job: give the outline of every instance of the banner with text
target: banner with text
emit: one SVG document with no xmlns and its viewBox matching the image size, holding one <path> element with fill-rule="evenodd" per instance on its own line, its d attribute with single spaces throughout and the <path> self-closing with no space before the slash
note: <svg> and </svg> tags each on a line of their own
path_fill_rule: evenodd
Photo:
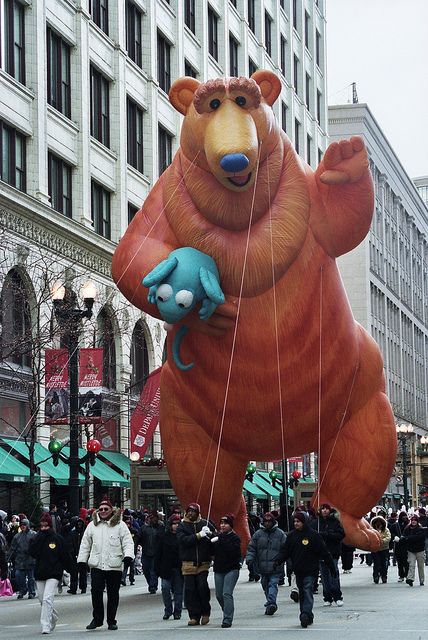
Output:
<svg viewBox="0 0 428 640">
<path fill-rule="evenodd" d="M 160 376 L 162 367 L 159 367 L 149 375 L 141 393 L 140 399 L 131 417 L 130 426 L 130 453 L 139 452 L 141 459 L 143 458 L 148 447 L 156 427 L 159 421 L 160 397 Z"/>
<path fill-rule="evenodd" d="M 68 349 L 45 349 L 45 424 L 68 424 L 69 399 L 68 380 Z"/>
<path fill-rule="evenodd" d="M 103 349 L 99 348 L 88 349 L 83 347 L 80 351 L 79 376 L 79 422 L 82 424 L 96 424 L 102 422 L 102 390 L 103 368 Z"/>
</svg>

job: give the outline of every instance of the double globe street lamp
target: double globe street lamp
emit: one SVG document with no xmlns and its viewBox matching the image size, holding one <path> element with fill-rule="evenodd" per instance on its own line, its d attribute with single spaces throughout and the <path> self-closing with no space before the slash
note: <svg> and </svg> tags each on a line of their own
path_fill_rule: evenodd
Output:
<svg viewBox="0 0 428 640">
<path fill-rule="evenodd" d="M 403 475 L 403 485 L 404 501 L 404 505 L 407 511 L 409 504 L 408 474 L 407 449 L 407 440 L 409 436 L 413 434 L 414 430 L 413 425 L 409 424 L 398 424 L 396 428 L 398 440 L 401 446 L 402 465 Z"/>
</svg>

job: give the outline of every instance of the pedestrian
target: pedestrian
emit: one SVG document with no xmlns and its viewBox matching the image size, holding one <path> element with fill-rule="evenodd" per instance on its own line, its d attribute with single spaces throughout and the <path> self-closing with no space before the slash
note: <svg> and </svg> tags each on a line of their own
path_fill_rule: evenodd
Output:
<svg viewBox="0 0 428 640">
<path fill-rule="evenodd" d="M 260 528 L 260 518 L 254 513 L 250 512 L 247 516 L 247 521 L 250 533 L 250 536 L 253 536 L 256 531 Z M 248 582 L 257 582 L 260 580 L 260 576 L 252 571 L 248 570 Z"/>
<path fill-rule="evenodd" d="M 428 566 L 428 516 L 424 507 L 420 507 L 418 510 L 419 518 L 419 523 L 425 530 L 425 566 Z"/>
<path fill-rule="evenodd" d="M 28 592 L 28 599 L 33 599 L 36 595 L 36 588 L 34 572 L 35 561 L 29 551 L 30 542 L 36 537 L 36 533 L 31 530 L 29 519 L 25 518 L 21 520 L 18 532 L 13 537 L 7 555 L 7 561 L 12 562 L 14 566 L 15 578 L 17 582 L 18 590 L 18 594 L 17 599 L 23 599 Z"/>
<path fill-rule="evenodd" d="M 337 566 L 327 548 L 323 538 L 308 524 L 308 516 L 305 512 L 297 511 L 294 515 L 293 520 L 294 530 L 289 533 L 280 551 L 277 563 L 281 563 L 288 559 L 291 560 L 299 592 L 300 618 L 301 627 L 305 628 L 313 623 L 313 604 L 314 600 L 313 591 L 313 585 L 319 571 L 320 562 L 322 559 L 333 576 L 337 571 Z"/>
<path fill-rule="evenodd" d="M 85 521 L 80 517 L 73 516 L 71 520 L 73 527 L 70 534 L 71 542 L 72 560 L 73 558 L 72 567 L 72 571 L 70 575 L 70 587 L 67 592 L 71 594 L 76 594 L 78 586 L 81 593 L 86 593 L 87 587 L 87 566 L 82 564 L 81 562 L 80 567 L 77 563 L 77 559 L 79 552 L 85 529 Z"/>
<path fill-rule="evenodd" d="M 347 545 L 342 542 L 341 549 L 341 554 L 342 570 L 344 574 L 348 574 L 352 573 L 354 555 L 355 547 Z"/>
<path fill-rule="evenodd" d="M 407 540 L 404 536 L 404 531 L 409 522 L 408 516 L 406 512 L 403 511 L 399 513 L 394 530 L 390 529 L 393 536 L 394 554 L 397 562 L 398 576 L 398 582 L 403 582 L 407 577 L 409 565 L 408 563 Z"/>
<path fill-rule="evenodd" d="M 265 615 L 273 615 L 277 610 L 278 583 L 283 572 L 283 566 L 277 562 L 280 549 L 286 538 L 286 534 L 279 528 L 275 518 L 271 512 L 264 513 L 262 524 L 259 530 L 255 532 L 250 541 L 248 546 L 246 560 L 248 569 L 253 571 L 261 576 L 261 584 L 266 598 L 265 605 Z"/>
<path fill-rule="evenodd" d="M 67 550 L 62 537 L 53 530 L 51 516 L 47 513 L 43 513 L 40 520 L 40 529 L 36 536 L 30 541 L 29 552 L 35 560 L 35 567 L 34 571 L 37 587 L 37 595 L 41 605 L 41 612 L 40 619 L 42 634 L 50 634 L 54 629 L 58 619 L 58 614 L 54 607 L 54 597 L 64 570 L 71 571 L 71 558 Z"/>
<path fill-rule="evenodd" d="M 157 545 L 159 537 L 164 531 L 164 527 L 163 523 L 159 521 L 159 516 L 157 510 L 152 510 L 148 517 L 148 522 L 142 526 L 139 542 L 142 548 L 142 557 L 141 557 L 143 572 L 148 584 L 148 590 L 150 594 L 155 594 L 158 587 L 158 579 L 154 567 Z"/>
<path fill-rule="evenodd" d="M 130 532 L 134 544 L 134 559 L 135 557 L 136 553 L 138 540 L 141 534 L 133 524 L 133 519 L 131 515 L 126 515 L 128 516 L 123 516 L 123 520 L 128 528 Z M 122 574 L 121 585 L 126 587 L 126 579 L 129 569 L 129 583 L 131 586 L 135 584 L 135 560 L 133 559 L 130 565 L 124 567 Z"/>
<path fill-rule="evenodd" d="M 342 541 L 345 536 L 344 530 L 335 512 L 329 503 L 324 503 L 320 505 L 318 517 L 312 524 L 313 528 L 317 531 L 325 543 L 327 548 L 333 559 L 334 564 L 336 568 L 336 572 L 331 572 L 325 562 L 321 559 L 320 566 L 321 580 L 323 587 L 323 592 L 324 606 L 331 606 L 333 602 L 339 607 L 343 606 L 343 599 L 338 568 L 338 562 L 341 552 Z"/>
<path fill-rule="evenodd" d="M 391 538 L 391 534 L 389 528 L 388 529 L 386 519 L 381 515 L 376 515 L 371 521 L 371 525 L 378 533 L 380 537 L 380 547 L 378 551 L 372 552 L 373 564 L 373 582 L 378 585 L 379 581 L 380 577 L 383 583 L 387 583 L 387 575 L 389 563 L 389 545 Z"/>
<path fill-rule="evenodd" d="M 424 586 L 424 574 L 425 552 L 425 529 L 419 524 L 419 516 L 415 513 L 410 516 L 410 523 L 404 530 L 403 535 L 405 538 L 407 543 L 409 568 L 406 583 L 412 587 L 415 579 L 415 566 L 417 562 L 418 572 L 420 586 Z"/>
<path fill-rule="evenodd" d="M 208 584 L 208 574 L 213 553 L 212 545 L 210 540 L 215 529 L 207 520 L 202 518 L 200 514 L 200 505 L 194 501 L 187 506 L 185 515 L 179 524 L 177 532 L 184 583 L 185 600 L 189 616 L 188 626 L 205 625 L 209 623 L 211 610 L 210 601 L 210 590 Z"/>
<path fill-rule="evenodd" d="M 91 630 L 104 625 L 104 613 L 103 592 L 106 587 L 107 593 L 107 622 L 109 630 L 118 630 L 116 615 L 119 603 L 119 592 L 122 575 L 123 565 L 129 566 L 134 558 L 134 543 L 128 528 L 121 518 L 120 509 L 114 507 L 106 496 L 101 501 L 97 510 L 92 513 L 92 520 L 85 529 L 76 563 L 84 565 L 88 564 L 91 570 L 91 592 L 93 611 L 93 619 L 85 629 Z"/>
<path fill-rule="evenodd" d="M 234 514 L 227 514 L 220 519 L 219 532 L 217 536 L 211 539 L 214 549 L 214 573 L 216 597 L 223 613 L 222 628 L 228 628 L 232 626 L 234 614 L 234 603 L 233 592 L 238 579 L 241 566 L 241 539 L 233 529 L 234 521 Z"/>
<path fill-rule="evenodd" d="M 163 620 L 168 620 L 172 615 L 175 620 L 180 620 L 182 611 L 184 582 L 181 570 L 181 564 L 177 531 L 181 518 L 179 514 L 172 514 L 170 518 L 163 534 L 159 538 L 156 552 L 155 563 L 155 569 L 156 573 L 161 579 L 161 590 L 164 607 L 164 611 Z"/>
</svg>

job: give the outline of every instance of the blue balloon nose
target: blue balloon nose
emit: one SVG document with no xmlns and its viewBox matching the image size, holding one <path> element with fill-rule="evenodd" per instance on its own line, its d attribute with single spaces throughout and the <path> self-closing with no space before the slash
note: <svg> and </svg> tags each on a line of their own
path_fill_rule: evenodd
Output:
<svg viewBox="0 0 428 640">
<path fill-rule="evenodd" d="M 223 170 L 234 173 L 244 170 L 249 164 L 249 160 L 244 154 L 236 153 L 228 154 L 223 157 L 220 162 L 220 165 Z"/>
</svg>

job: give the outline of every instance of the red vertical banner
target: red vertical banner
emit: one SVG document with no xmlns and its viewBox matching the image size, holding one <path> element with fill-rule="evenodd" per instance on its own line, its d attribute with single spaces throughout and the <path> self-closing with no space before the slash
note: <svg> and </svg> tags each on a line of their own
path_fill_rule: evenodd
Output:
<svg viewBox="0 0 428 640">
<path fill-rule="evenodd" d="M 130 426 L 130 453 L 138 452 L 143 459 L 144 456 L 159 420 L 160 398 L 160 377 L 162 366 L 151 373 L 148 377 L 141 393 L 140 399 L 131 417 Z"/>
<path fill-rule="evenodd" d="M 81 348 L 80 351 L 79 374 L 79 422 L 83 424 L 87 423 L 94 424 L 102 422 L 102 389 L 103 367 L 103 349 L 98 348 L 94 349 Z"/>
<path fill-rule="evenodd" d="M 69 399 L 68 380 L 68 349 L 45 349 L 45 424 L 68 424 Z"/>
</svg>

